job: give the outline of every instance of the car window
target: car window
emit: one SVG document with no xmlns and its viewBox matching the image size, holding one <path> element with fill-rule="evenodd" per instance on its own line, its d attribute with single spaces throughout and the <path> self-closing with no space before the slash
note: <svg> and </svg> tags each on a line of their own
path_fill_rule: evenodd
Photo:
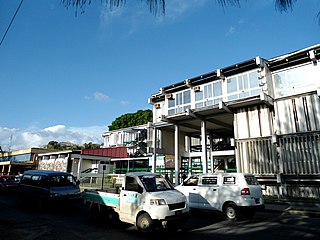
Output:
<svg viewBox="0 0 320 240">
<path fill-rule="evenodd" d="M 217 185 L 217 177 L 215 176 L 209 176 L 207 177 L 203 177 L 202 180 L 202 185 Z"/>
<path fill-rule="evenodd" d="M 236 176 L 224 176 L 223 179 L 223 184 L 226 185 L 232 185 L 236 184 Z"/>
<path fill-rule="evenodd" d="M 185 186 L 197 186 L 198 184 L 198 176 L 193 176 L 189 178 L 182 184 Z"/>
<path fill-rule="evenodd" d="M 256 176 L 253 176 L 249 175 L 251 176 L 245 175 L 247 176 L 244 176 L 246 181 L 248 185 L 259 185 L 259 183 L 255 177 Z"/>
</svg>

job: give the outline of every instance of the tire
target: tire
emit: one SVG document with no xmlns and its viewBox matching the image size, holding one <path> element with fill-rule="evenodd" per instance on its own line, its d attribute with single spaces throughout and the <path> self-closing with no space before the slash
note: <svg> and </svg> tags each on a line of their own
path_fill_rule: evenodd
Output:
<svg viewBox="0 0 320 240">
<path fill-rule="evenodd" d="M 140 231 L 144 233 L 147 233 L 152 232 L 153 228 L 153 222 L 149 215 L 146 213 L 144 213 L 140 215 L 137 220 L 137 226 Z"/>
<path fill-rule="evenodd" d="M 101 217 L 100 211 L 97 205 L 95 204 L 91 206 L 90 211 L 90 218 L 93 223 L 98 223 L 100 221 Z"/>
<path fill-rule="evenodd" d="M 224 213 L 227 219 L 233 221 L 237 219 L 238 217 L 238 213 L 237 206 L 234 204 L 228 204 L 224 209 Z"/>
</svg>

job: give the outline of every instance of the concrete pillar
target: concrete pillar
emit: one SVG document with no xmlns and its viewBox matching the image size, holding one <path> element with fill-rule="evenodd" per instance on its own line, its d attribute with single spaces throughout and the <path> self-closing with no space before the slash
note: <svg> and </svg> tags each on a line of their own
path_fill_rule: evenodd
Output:
<svg viewBox="0 0 320 240">
<path fill-rule="evenodd" d="M 80 154 L 80 157 L 78 161 L 77 176 L 78 181 L 80 179 L 81 165 L 82 161 L 82 157 Z"/>
<path fill-rule="evenodd" d="M 157 130 L 155 126 L 153 129 L 153 149 L 152 164 L 152 172 L 155 173 L 156 171 L 156 162 L 157 156 L 156 152 L 157 144 Z"/>
<path fill-rule="evenodd" d="M 207 173 L 208 172 L 207 155 L 207 137 L 206 126 L 206 122 L 205 120 L 201 120 L 201 140 L 202 150 L 201 159 L 202 163 L 203 173 Z"/>
<path fill-rule="evenodd" d="M 213 173 L 214 171 L 214 163 L 212 154 L 213 142 L 213 136 L 211 133 L 209 136 L 209 142 L 210 140 L 209 146 L 210 144 L 209 155 L 210 163 L 211 167 L 211 171 L 209 172 Z"/>
<path fill-rule="evenodd" d="M 179 185 L 180 181 L 179 177 L 180 169 L 180 165 L 179 148 L 179 125 L 177 124 L 175 124 L 174 141 L 174 145 L 175 163 L 175 185 Z"/>
<path fill-rule="evenodd" d="M 191 169 L 192 165 L 192 159 L 190 155 L 191 153 L 191 138 L 190 136 L 186 136 L 187 140 L 186 138 L 186 151 L 187 151 L 189 155 L 188 160 L 188 175 L 189 177 L 192 173 Z"/>
</svg>

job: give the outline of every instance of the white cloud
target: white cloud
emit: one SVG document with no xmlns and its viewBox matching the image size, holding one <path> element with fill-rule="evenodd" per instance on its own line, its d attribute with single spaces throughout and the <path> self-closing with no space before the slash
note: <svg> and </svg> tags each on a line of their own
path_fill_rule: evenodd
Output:
<svg viewBox="0 0 320 240">
<path fill-rule="evenodd" d="M 40 147 L 46 144 L 51 141 L 64 142 L 70 142 L 76 144 L 82 144 L 91 142 L 99 144 L 103 143 L 102 134 L 107 130 L 106 126 L 100 126 L 78 127 L 69 127 L 62 125 L 56 125 L 41 129 L 34 128 L 26 129 L 6 128 L 0 127 L 0 145 L 3 151 L 11 151 L 24 149 L 34 147 Z"/>
<path fill-rule="evenodd" d="M 234 26 L 230 26 L 226 34 L 227 36 L 230 35 L 234 34 L 236 32 L 236 28 Z"/>
<path fill-rule="evenodd" d="M 93 95 L 95 100 L 102 102 L 107 102 L 111 99 L 110 98 L 109 96 L 104 94 L 100 92 L 95 92 Z"/>
<path fill-rule="evenodd" d="M 66 127 L 67 126 L 61 125 L 54 125 L 56 126 L 52 126 L 44 129 L 44 131 L 54 133 L 63 133 L 65 131 Z"/>
<path fill-rule="evenodd" d="M 130 105 L 130 103 L 129 102 L 125 100 L 122 100 L 120 101 L 121 105 L 126 106 Z"/>
<path fill-rule="evenodd" d="M 172 0 L 167 2 L 166 3 L 166 18 L 175 19 L 179 18 L 187 12 L 195 9 L 196 8 L 200 8 L 204 6 L 208 1 L 209 0 L 187 0 L 189 1 L 181 0 Z"/>
</svg>

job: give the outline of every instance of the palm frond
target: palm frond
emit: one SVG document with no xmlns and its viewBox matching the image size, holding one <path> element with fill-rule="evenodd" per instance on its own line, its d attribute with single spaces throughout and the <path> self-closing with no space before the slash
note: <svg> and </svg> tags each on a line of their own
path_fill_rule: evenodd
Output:
<svg viewBox="0 0 320 240">
<path fill-rule="evenodd" d="M 61 0 L 61 2 L 67 9 L 71 7 L 75 8 L 76 16 L 80 9 L 80 13 L 84 13 L 86 6 L 90 5 L 93 1 L 94 0 Z M 139 0 L 142 2 L 146 2 L 149 6 L 149 11 L 155 15 L 159 15 L 157 14 L 164 15 L 165 13 L 165 0 Z M 126 0 L 100 0 L 101 2 L 105 2 L 105 6 L 109 7 L 111 10 L 117 8 L 122 7 L 126 4 Z"/>
<path fill-rule="evenodd" d="M 297 0 L 275 0 L 275 3 L 276 9 L 280 11 L 281 12 L 286 12 L 290 10 L 291 12 L 293 8 L 293 7 Z"/>
</svg>

